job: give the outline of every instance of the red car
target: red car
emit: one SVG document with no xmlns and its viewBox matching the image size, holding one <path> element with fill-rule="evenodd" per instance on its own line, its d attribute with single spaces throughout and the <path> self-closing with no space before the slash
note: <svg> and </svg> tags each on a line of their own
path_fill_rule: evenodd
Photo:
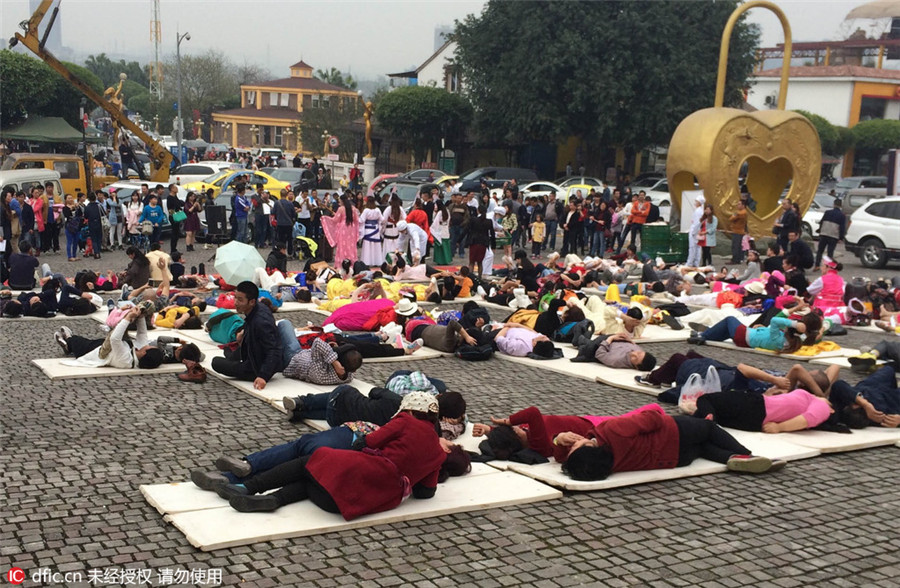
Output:
<svg viewBox="0 0 900 588">
<path fill-rule="evenodd" d="M 400 174 L 381 174 L 377 176 L 372 180 L 369 185 L 366 193 L 367 197 L 370 196 L 374 196 L 391 178 L 395 178 Z"/>
</svg>

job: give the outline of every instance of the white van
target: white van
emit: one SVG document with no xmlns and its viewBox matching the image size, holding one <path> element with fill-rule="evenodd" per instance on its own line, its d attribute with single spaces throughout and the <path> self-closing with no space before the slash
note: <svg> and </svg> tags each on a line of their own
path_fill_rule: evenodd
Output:
<svg viewBox="0 0 900 588">
<path fill-rule="evenodd" d="M 21 169 L 19 170 L 4 170 L 0 171 L 0 190 L 4 191 L 8 188 L 11 188 L 17 192 L 21 190 L 28 194 L 32 186 L 36 185 L 45 186 L 48 181 L 54 185 L 57 204 L 62 204 L 64 196 L 60 180 L 60 173 L 56 171 L 44 169 Z"/>
</svg>

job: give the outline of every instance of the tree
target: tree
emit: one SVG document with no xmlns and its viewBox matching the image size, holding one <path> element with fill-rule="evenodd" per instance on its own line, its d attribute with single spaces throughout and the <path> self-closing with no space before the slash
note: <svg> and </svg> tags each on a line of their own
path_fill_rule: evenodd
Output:
<svg viewBox="0 0 900 588">
<path fill-rule="evenodd" d="M 327 83 L 344 88 L 352 90 L 356 90 L 358 85 L 349 72 L 345 77 L 339 70 L 332 66 L 329 70 L 318 69 L 316 73 L 317 78 Z"/>
<path fill-rule="evenodd" d="M 3 89 L 2 96 L 2 108 L 0 108 L 0 122 L 4 127 L 19 124 L 30 114 L 39 114 L 52 98 L 46 88 L 55 86 L 54 73 L 42 62 L 29 56 L 3 49 L 0 53 L 0 85 Z"/>
<path fill-rule="evenodd" d="M 416 161 L 422 161 L 430 148 L 435 153 L 440 147 L 440 142 L 443 137 L 453 143 L 463 139 L 465 127 L 472 117 L 472 108 L 466 99 L 457 94 L 452 94 L 442 89 L 418 86 L 410 86 L 394 90 L 381 98 L 376 110 L 376 119 L 389 132 L 407 142 L 413 150 Z"/>
<path fill-rule="evenodd" d="M 854 144 L 855 138 L 850 130 L 845 127 L 833 125 L 826 119 L 819 115 L 802 110 L 796 110 L 796 112 L 809 119 L 818 132 L 823 153 L 830 155 L 839 157 L 844 155 Z"/>
<path fill-rule="evenodd" d="M 666 144 L 680 121 L 694 111 L 713 105 L 721 31 L 738 1 L 707 2 L 659 1 L 653 2 L 615 1 L 593 2 L 508 2 L 490 0 L 481 13 L 456 22 L 453 38 L 458 44 L 455 63 L 461 68 L 463 87 L 475 106 L 476 127 L 484 140 L 517 143 L 536 140 L 557 140 L 572 135 L 584 138 L 589 148 L 618 145 L 636 150 L 652 144 Z M 741 104 L 744 83 L 753 70 L 759 32 L 741 20 L 731 38 L 725 106 Z"/>
<path fill-rule="evenodd" d="M 225 109 L 226 103 L 234 104 L 234 98 L 239 96 L 240 90 L 236 75 L 236 69 L 223 52 L 214 50 L 210 50 L 200 55 L 181 56 L 182 96 L 182 116 L 187 120 L 195 109 L 203 118 L 207 118 L 212 111 Z M 165 80 L 166 105 L 173 104 L 177 99 L 177 64 L 173 61 L 166 64 L 166 69 L 173 75 L 168 75 Z M 193 126 L 186 122 L 185 129 L 189 129 Z M 171 127 L 161 128 L 167 133 Z"/>
<path fill-rule="evenodd" d="M 113 62 L 104 52 L 97 55 L 90 55 L 85 61 L 84 66 L 98 77 L 101 81 L 105 88 L 118 83 L 120 73 L 125 73 L 129 80 L 133 81 L 145 87 L 149 85 L 149 78 L 146 70 L 136 61 L 126 62 L 123 58 L 117 62 Z"/>
<path fill-rule="evenodd" d="M 351 141 L 352 135 L 350 123 L 362 115 L 362 107 L 358 100 L 340 101 L 332 98 L 327 107 L 313 108 L 304 108 L 300 130 L 300 136 L 304 149 L 316 153 L 320 153 L 324 145 L 323 135 L 326 130 L 331 134 L 339 137 L 340 145 L 336 151 L 346 161 L 351 160 L 355 147 L 355 142 Z"/>
<path fill-rule="evenodd" d="M 858 150 L 877 151 L 883 151 L 889 149 L 900 148 L 900 121 L 896 120 L 873 119 L 871 120 L 863 121 L 854 126 L 852 130 Z"/>
<path fill-rule="evenodd" d="M 60 75 L 40 60 L 26 55 L 4 50 L 0 52 L 0 83 L 3 89 L 3 106 L 0 110 L 0 120 L 5 125 L 20 123 L 28 116 L 57 116 L 62 117 L 73 126 L 80 127 L 79 113 L 83 94 Z M 75 64 L 63 62 L 67 69 L 99 93 L 103 92 L 102 82 L 96 76 L 86 69 Z"/>
</svg>

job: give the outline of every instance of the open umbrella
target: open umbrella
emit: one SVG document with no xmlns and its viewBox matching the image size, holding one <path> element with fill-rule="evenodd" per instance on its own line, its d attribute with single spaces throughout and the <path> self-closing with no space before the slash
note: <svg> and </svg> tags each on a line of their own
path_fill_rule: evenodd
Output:
<svg viewBox="0 0 900 588">
<path fill-rule="evenodd" d="M 228 284 L 235 285 L 243 281 L 253 281 L 256 268 L 265 268 L 265 262 L 257 250 L 252 246 L 236 241 L 232 241 L 227 244 L 218 248 L 215 259 L 215 269 Z"/>
</svg>

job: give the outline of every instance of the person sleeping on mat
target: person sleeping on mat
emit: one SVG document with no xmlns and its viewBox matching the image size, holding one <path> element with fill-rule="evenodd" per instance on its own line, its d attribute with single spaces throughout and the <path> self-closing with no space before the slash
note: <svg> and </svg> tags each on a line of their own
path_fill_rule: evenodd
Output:
<svg viewBox="0 0 900 588">
<path fill-rule="evenodd" d="M 840 368 L 837 364 L 824 369 L 808 369 L 802 364 L 795 364 L 786 372 L 768 369 L 762 369 L 743 363 L 731 366 L 714 359 L 708 358 L 691 350 L 685 354 L 675 353 L 662 365 L 648 374 L 635 376 L 635 381 L 643 385 L 660 387 L 664 385 L 673 386 L 659 395 L 658 400 L 677 404 L 682 387 L 693 373 L 706 374 L 710 367 L 714 367 L 720 379 L 721 390 L 747 390 L 759 393 L 778 394 L 801 388 L 819 397 L 827 397 L 832 384 L 837 378 Z"/>
<path fill-rule="evenodd" d="M 536 407 L 532 406 L 502 419 L 491 418 L 492 425 L 477 423 L 473 424 L 472 433 L 473 437 L 485 437 L 495 459 L 506 460 L 523 449 L 532 450 L 547 458 L 552 457 L 560 463 L 565 462 L 571 447 L 557 444 L 557 436 L 568 431 L 583 436 L 588 435 L 596 424 L 610 418 L 617 417 L 588 415 L 545 415 Z M 627 414 L 631 415 L 648 410 L 664 413 L 662 408 L 656 404 L 649 404 Z"/>
<path fill-rule="evenodd" d="M 368 434 L 379 430 L 380 425 L 364 421 L 351 421 L 328 430 L 304 434 L 294 440 L 249 454 L 241 458 L 225 455 L 221 456 L 215 460 L 215 472 L 199 469 L 191 471 L 191 480 L 201 489 L 214 491 L 217 486 L 223 484 L 241 484 L 245 478 L 268 471 L 277 466 L 295 459 L 311 455 L 320 447 L 329 447 L 333 449 L 352 449 L 354 442 Z M 469 471 L 471 461 L 468 455 L 462 447 L 451 442 L 456 438 L 443 432 L 439 441 L 445 453 L 445 461 L 442 467 L 442 477 L 463 475 Z"/>
<path fill-rule="evenodd" d="M 645 411 L 634 415 L 612 418 L 595 425 L 589 433 L 583 436 L 571 431 L 557 435 L 557 444 L 568 447 L 569 453 L 562 470 L 574 480 L 585 481 L 605 480 L 611 473 L 672 468 L 688 466 L 698 457 L 726 465 L 729 471 L 754 474 L 779 471 L 787 462 L 754 455 L 727 432 L 714 422 L 687 416 L 668 416 L 655 411 Z"/>
<path fill-rule="evenodd" d="M 696 410 L 692 416 L 697 418 L 711 420 L 725 427 L 749 431 L 761 431 L 767 433 L 776 433 L 797 431 L 814 428 L 826 422 L 833 411 L 828 400 L 813 395 L 803 389 L 797 389 L 787 393 L 772 395 L 736 390 L 705 394 L 696 399 Z"/>
<path fill-rule="evenodd" d="M 797 320 L 777 316 L 772 318 L 768 326 L 748 327 L 742 324 L 737 318 L 728 317 L 698 334 L 694 332 L 688 340 L 689 344 L 701 345 L 709 341 L 724 341 L 731 338 L 737 347 L 756 348 L 787 354 L 794 353 L 804 345 L 813 344 L 820 337 L 823 324 L 821 316 L 812 312 Z"/>
<path fill-rule="evenodd" d="M 587 342 L 580 345 L 577 356 L 569 361 L 578 362 L 589 362 L 596 361 L 608 367 L 635 369 L 646 371 L 652 370 L 656 364 L 656 360 L 654 356 L 633 342 L 629 333 L 623 331 L 614 335 L 607 336 L 601 335 Z"/>
<path fill-rule="evenodd" d="M 66 355 L 75 356 L 74 360 L 63 360 L 63 364 L 84 367 L 112 367 L 124 369 L 156 369 L 166 360 L 166 353 L 157 344 L 148 341 L 145 316 L 150 313 L 152 303 L 147 302 L 130 310 L 116 326 L 110 331 L 105 339 L 90 339 L 72 334 L 68 327 L 63 327 L 55 333 L 54 337 Z M 196 345 L 190 344 L 177 354 L 182 359 L 189 359 L 200 362 L 200 352 Z M 137 325 L 134 342 L 127 337 L 128 325 L 133 322 Z M 189 347 L 191 351 L 185 352 Z"/>
<path fill-rule="evenodd" d="M 435 430 L 438 417 L 438 401 L 432 394 L 417 392 L 405 396 L 396 415 L 378 430 L 360 437 L 352 445 L 352 449 L 319 448 L 310 455 L 291 460 L 243 480 L 243 485 L 221 484 L 215 486 L 216 492 L 240 512 L 272 512 L 283 506 L 308 499 L 321 509 L 331 513 L 340 514 L 348 521 L 365 515 L 394 509 L 411 495 L 420 500 L 434 497 L 446 455 Z M 277 490 L 269 494 L 261 494 L 271 490 Z"/>
</svg>

